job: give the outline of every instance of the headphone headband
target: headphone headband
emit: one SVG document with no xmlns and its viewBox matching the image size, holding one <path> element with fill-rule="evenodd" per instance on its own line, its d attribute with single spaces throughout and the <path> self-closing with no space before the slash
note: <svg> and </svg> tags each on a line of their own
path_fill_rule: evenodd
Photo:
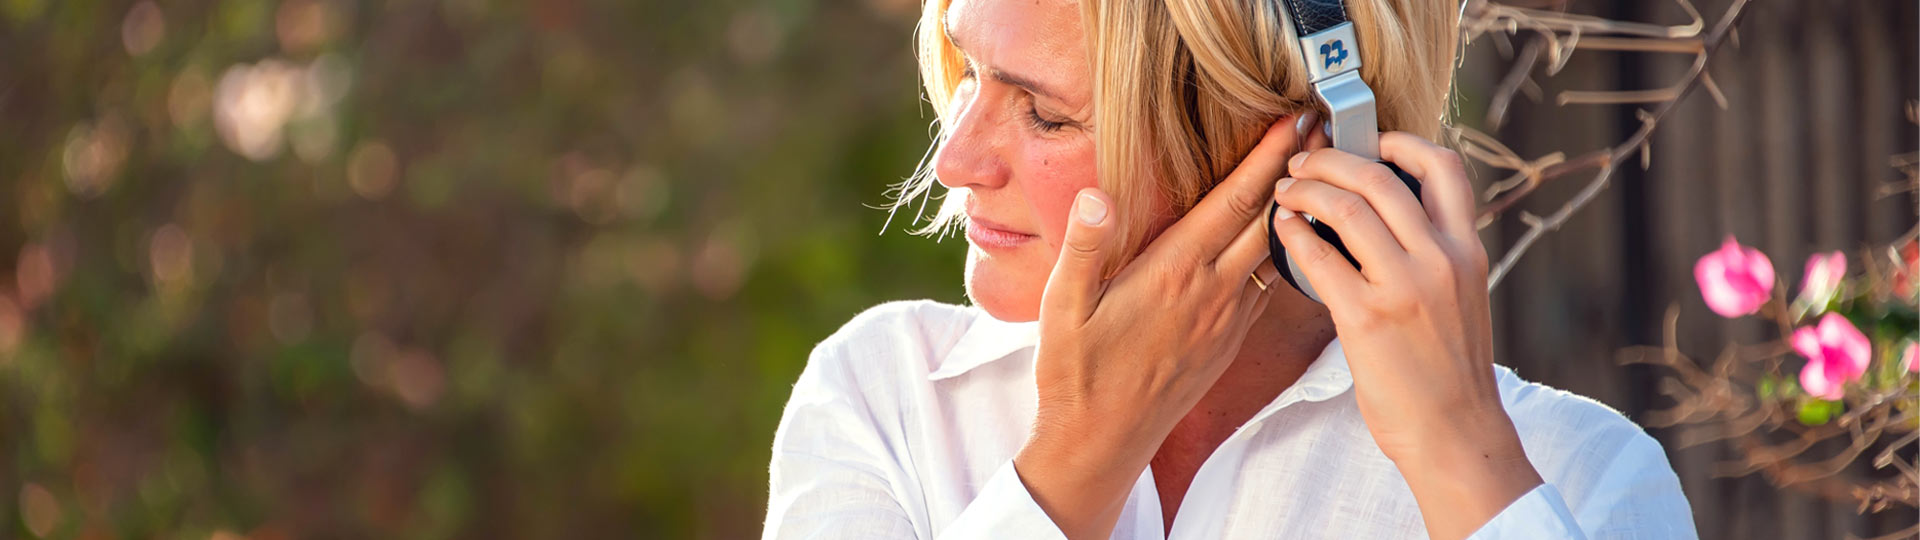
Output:
<svg viewBox="0 0 1920 540">
<path fill-rule="evenodd" d="M 1370 159 L 1378 159 L 1378 128 L 1374 94 L 1360 77 L 1361 57 L 1357 35 L 1341 0 L 1273 0 L 1283 9 L 1295 30 L 1314 92 L 1328 112 L 1326 120 L 1334 147 Z"/>
<path fill-rule="evenodd" d="M 1299 36 L 1308 36 L 1349 21 L 1343 2 L 1339 0 L 1277 0 L 1283 2 L 1291 15 L 1292 23 Z"/>
</svg>

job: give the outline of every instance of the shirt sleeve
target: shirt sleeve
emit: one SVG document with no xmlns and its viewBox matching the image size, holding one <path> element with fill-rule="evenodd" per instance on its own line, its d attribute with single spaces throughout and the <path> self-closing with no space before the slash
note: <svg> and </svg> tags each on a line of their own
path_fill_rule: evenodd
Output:
<svg viewBox="0 0 1920 540">
<path fill-rule="evenodd" d="M 1544 483 L 1514 501 L 1469 538 L 1474 540 L 1562 539 L 1567 540 L 1661 539 L 1698 540 L 1689 504 L 1659 444 L 1645 433 L 1636 433 L 1580 496 L 1572 498 L 1574 505 L 1552 483 Z"/>
<path fill-rule="evenodd" d="M 1525 539 L 1586 540 L 1587 536 L 1581 531 L 1573 514 L 1558 491 L 1550 484 L 1542 483 L 1513 502 L 1472 535 L 1469 540 L 1490 540 Z"/>
<path fill-rule="evenodd" d="M 916 538 L 915 524 L 896 496 L 902 479 L 870 410 L 849 373 L 829 351 L 838 347 L 832 337 L 815 349 L 792 392 L 775 435 L 771 456 L 768 511 L 763 531 L 763 539 L 869 539 Z"/>
<path fill-rule="evenodd" d="M 776 433 L 772 451 L 768 513 L 762 539 L 984 539 L 1021 538 L 1064 539 L 1064 535 L 1031 497 L 1015 470 L 1011 458 L 1002 464 L 963 511 L 936 533 L 926 511 L 923 490 L 909 473 L 911 464 L 899 437 L 887 435 L 884 426 L 900 426 L 898 414 L 881 395 L 868 395 L 843 361 L 831 340 L 817 348 L 796 385 Z"/>
<path fill-rule="evenodd" d="M 961 539 L 1027 538 L 1039 540 L 1066 540 L 1065 535 L 1037 503 L 1019 477 L 1010 458 L 991 478 L 976 498 L 940 536 L 942 540 Z"/>
</svg>

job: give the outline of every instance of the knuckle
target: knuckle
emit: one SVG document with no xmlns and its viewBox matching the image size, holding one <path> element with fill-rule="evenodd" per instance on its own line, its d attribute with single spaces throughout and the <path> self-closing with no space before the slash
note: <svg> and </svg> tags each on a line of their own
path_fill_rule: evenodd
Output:
<svg viewBox="0 0 1920 540">
<path fill-rule="evenodd" d="M 1476 238 L 1444 245 L 1442 250 L 1450 270 L 1457 269 L 1467 276 L 1478 275 L 1484 276 L 1487 271 L 1488 261 L 1487 253 Z"/>
<path fill-rule="evenodd" d="M 1456 151 L 1449 148 L 1439 147 L 1435 155 L 1436 163 L 1443 167 L 1460 171 L 1464 171 L 1466 167 L 1466 162 L 1463 156 Z"/>
<path fill-rule="evenodd" d="M 1152 273 L 1152 281 L 1161 290 L 1175 297 L 1184 293 L 1190 284 L 1190 277 L 1193 273 L 1191 266 L 1185 263 L 1177 261 L 1171 261 L 1154 266 Z"/>
<path fill-rule="evenodd" d="M 1468 264 L 1468 268 L 1472 269 L 1475 275 L 1483 279 L 1488 275 L 1490 262 L 1489 257 L 1485 249 L 1476 239 L 1468 246 L 1463 249 L 1466 251 L 1466 260 Z"/>
<path fill-rule="evenodd" d="M 1193 272 L 1195 268 L 1202 264 L 1204 259 L 1198 248 L 1187 244 L 1172 245 L 1166 252 L 1166 256 L 1160 268 L 1170 276 L 1187 274 Z"/>
<path fill-rule="evenodd" d="M 1097 255 L 1099 251 L 1099 243 L 1097 239 L 1089 238 L 1074 238 L 1064 243 L 1063 251 L 1069 256 L 1077 258 L 1091 258 Z"/>
<path fill-rule="evenodd" d="M 1436 234 L 1425 231 L 1412 233 L 1414 238 L 1404 244 L 1409 253 L 1415 261 L 1437 261 L 1451 264 L 1459 260 L 1444 243 L 1445 241 Z"/>
<path fill-rule="evenodd" d="M 1228 193 L 1228 205 L 1237 215 L 1249 216 L 1261 210 L 1263 206 L 1269 200 L 1257 194 L 1245 189 L 1238 189 Z"/>
<path fill-rule="evenodd" d="M 1350 222 L 1364 215 L 1371 210 L 1364 198 L 1351 193 L 1345 193 L 1334 196 L 1329 205 L 1333 217 L 1342 222 Z"/>
<path fill-rule="evenodd" d="M 1378 194 L 1385 194 L 1396 188 L 1405 189 L 1400 187 L 1401 183 L 1398 177 L 1392 173 L 1390 169 L 1382 165 L 1375 164 L 1366 168 L 1358 181 L 1360 190 L 1367 193 Z"/>
<path fill-rule="evenodd" d="M 1302 255 L 1302 259 L 1309 264 L 1314 265 L 1321 265 L 1332 264 L 1338 262 L 1345 262 L 1340 253 L 1329 245 L 1322 243 L 1309 248 Z"/>
</svg>

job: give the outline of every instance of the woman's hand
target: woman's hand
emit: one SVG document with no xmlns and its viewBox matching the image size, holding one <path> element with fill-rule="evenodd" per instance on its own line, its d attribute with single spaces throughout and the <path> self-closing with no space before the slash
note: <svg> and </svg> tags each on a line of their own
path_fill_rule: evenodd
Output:
<svg viewBox="0 0 1920 540">
<path fill-rule="evenodd" d="M 1360 264 L 1359 270 L 1291 212 L 1280 212 L 1274 231 L 1328 306 L 1351 369 L 1359 409 L 1378 447 L 1398 466 L 1417 499 L 1432 539 L 1464 538 L 1542 481 L 1527 460 L 1516 431 L 1501 402 L 1494 373 L 1487 286 L 1488 260 L 1474 228 L 1474 199 L 1459 155 L 1411 134 L 1395 132 L 1381 135 L 1381 154 L 1422 182 L 1424 206 L 1386 166 L 1339 150 L 1321 149 L 1292 156 L 1288 169 L 1293 176 L 1276 184 L 1272 199 L 1288 211 L 1310 214 L 1332 226 Z"/>
<path fill-rule="evenodd" d="M 1264 282 L 1278 286 L 1276 272 L 1268 264 L 1265 215 L 1271 191 L 1289 155 L 1301 148 L 1295 117 L 1285 117 L 1271 127 L 1242 163 L 1193 209 L 1108 280 L 1102 278 L 1103 266 L 1118 253 L 1113 204 L 1097 188 L 1084 189 L 1076 199 L 1063 245 L 1042 297 L 1039 322 L 1041 337 L 1036 355 L 1038 406 L 1034 432 L 1014 461 L 1027 490 L 1070 538 L 1107 538 L 1133 485 L 1172 428 L 1212 386 L 1235 357 L 1251 323 L 1264 311 L 1270 296 L 1249 277 L 1258 269 Z"/>
</svg>

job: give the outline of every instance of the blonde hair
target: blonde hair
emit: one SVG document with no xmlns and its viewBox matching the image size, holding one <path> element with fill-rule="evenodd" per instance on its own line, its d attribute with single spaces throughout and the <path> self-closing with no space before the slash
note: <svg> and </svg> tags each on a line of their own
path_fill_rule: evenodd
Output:
<svg viewBox="0 0 1920 540">
<path fill-rule="evenodd" d="M 1115 268 L 1144 246 L 1154 196 L 1159 196 L 1180 216 L 1236 167 L 1272 122 L 1288 114 L 1320 106 L 1313 100 L 1294 30 L 1275 0 L 1081 0 L 1092 78 L 1094 144 L 1100 185 L 1121 208 L 1124 256 L 1112 263 Z M 1457 49 L 1457 0 L 1346 0 L 1360 43 L 1363 78 L 1375 92 L 1380 130 L 1410 132 L 1435 140 L 1442 128 Z M 942 31 L 949 0 L 926 0 L 916 33 L 921 80 L 930 103 L 943 118 L 933 149 L 947 140 L 951 99 L 963 73 L 963 57 Z M 934 184 L 931 148 L 914 175 L 892 189 L 892 213 L 930 195 Z M 945 198 L 935 218 L 912 233 L 938 235 L 957 223 L 963 209 L 958 198 Z"/>
</svg>

